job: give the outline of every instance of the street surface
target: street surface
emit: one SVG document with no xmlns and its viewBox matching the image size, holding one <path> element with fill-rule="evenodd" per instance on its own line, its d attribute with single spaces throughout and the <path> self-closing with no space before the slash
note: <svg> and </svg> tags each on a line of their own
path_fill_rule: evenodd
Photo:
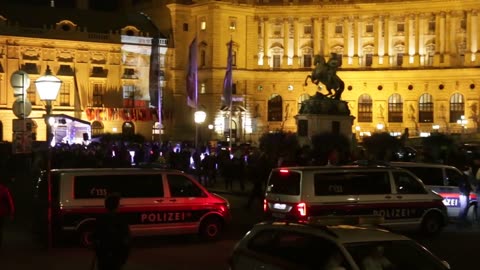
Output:
<svg viewBox="0 0 480 270">
<path fill-rule="evenodd" d="M 248 197 L 240 193 L 231 194 L 223 192 L 221 195 L 229 199 L 232 206 L 233 223 L 222 239 L 215 242 L 203 242 L 194 236 L 152 237 L 135 239 L 131 256 L 124 270 L 134 270 L 167 269 L 171 270 L 190 269 L 196 269 L 223 270 L 228 269 L 227 265 L 229 256 L 235 244 L 248 230 L 252 225 L 261 220 L 261 204 L 258 202 L 255 209 L 248 210 L 244 207 Z M 94 252 L 72 245 L 62 246 L 49 249 L 32 239 L 29 231 L 31 223 L 28 218 L 19 216 L 14 222 L 7 222 L 4 245 L 0 253 L 0 270 L 46 269 L 53 270 L 90 270 Z M 480 242 L 480 225 L 474 225 L 464 229 L 451 224 L 445 232 L 434 238 L 427 239 L 414 235 L 409 235 L 419 241 L 441 258 L 449 262 L 453 270 L 474 269 L 478 268 L 476 260 L 478 253 L 477 247 Z"/>
</svg>

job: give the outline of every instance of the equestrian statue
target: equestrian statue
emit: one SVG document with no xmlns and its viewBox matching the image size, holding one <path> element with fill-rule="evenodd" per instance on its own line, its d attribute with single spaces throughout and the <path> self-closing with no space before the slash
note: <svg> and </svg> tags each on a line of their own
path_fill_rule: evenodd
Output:
<svg viewBox="0 0 480 270">
<path fill-rule="evenodd" d="M 328 92 L 325 96 L 330 97 L 336 100 L 340 100 L 342 92 L 344 91 L 345 83 L 337 76 L 336 72 L 340 64 L 337 58 L 337 53 L 332 53 L 327 63 L 323 55 L 315 55 L 314 59 L 314 63 L 315 67 L 312 71 L 311 75 L 308 75 L 305 80 L 305 86 L 307 86 L 308 79 L 320 88 L 319 83 L 323 84 Z"/>
</svg>

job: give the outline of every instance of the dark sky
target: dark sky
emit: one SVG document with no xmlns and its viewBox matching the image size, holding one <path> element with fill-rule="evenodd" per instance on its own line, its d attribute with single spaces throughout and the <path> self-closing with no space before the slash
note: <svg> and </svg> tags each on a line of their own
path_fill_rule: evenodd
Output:
<svg viewBox="0 0 480 270">
<path fill-rule="evenodd" d="M 89 0 L 89 5 L 91 9 L 102 11 L 114 11 L 118 9 L 119 5 L 117 0 Z M 0 0 L 3 2 L 17 4 L 30 4 L 35 5 L 50 6 L 51 0 Z M 76 0 L 55 0 L 55 6 L 62 8 L 74 8 Z"/>
</svg>

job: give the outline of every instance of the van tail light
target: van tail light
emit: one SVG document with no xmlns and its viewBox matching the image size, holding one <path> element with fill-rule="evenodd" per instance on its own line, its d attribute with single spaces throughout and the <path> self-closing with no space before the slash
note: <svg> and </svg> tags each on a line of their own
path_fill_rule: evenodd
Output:
<svg viewBox="0 0 480 270">
<path fill-rule="evenodd" d="M 265 198 L 263 201 L 263 211 L 266 212 L 267 212 L 267 201 Z"/>
<path fill-rule="evenodd" d="M 302 203 L 297 204 L 297 210 L 300 216 L 305 217 L 307 215 L 307 211 L 306 204 L 302 202 Z"/>
<path fill-rule="evenodd" d="M 478 197 L 476 193 L 470 193 L 470 199 L 469 197 L 470 201 L 477 201 L 478 199 Z"/>
</svg>

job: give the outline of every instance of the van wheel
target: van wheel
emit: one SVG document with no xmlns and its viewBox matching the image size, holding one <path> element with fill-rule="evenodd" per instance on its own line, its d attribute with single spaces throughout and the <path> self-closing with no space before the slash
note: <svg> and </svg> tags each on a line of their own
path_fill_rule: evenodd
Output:
<svg viewBox="0 0 480 270">
<path fill-rule="evenodd" d="M 81 246 L 87 248 L 92 248 L 93 246 L 93 226 L 85 225 L 86 226 L 82 226 L 78 232 L 79 232 L 79 241 Z"/>
<path fill-rule="evenodd" d="M 217 217 L 211 217 L 207 218 L 201 223 L 199 231 L 200 236 L 202 239 L 210 241 L 218 239 L 220 235 L 222 232 L 223 227 L 223 223 L 221 219 Z"/>
<path fill-rule="evenodd" d="M 477 223 L 479 220 L 479 218 L 477 214 L 477 206 L 475 205 L 471 205 L 468 209 L 467 215 L 468 221 L 470 221 L 472 223 Z"/>
<path fill-rule="evenodd" d="M 443 228 L 444 224 L 444 223 L 440 215 L 435 213 L 430 213 L 425 216 L 422 222 L 421 229 L 422 233 L 431 236 L 435 235 L 441 232 Z"/>
</svg>

